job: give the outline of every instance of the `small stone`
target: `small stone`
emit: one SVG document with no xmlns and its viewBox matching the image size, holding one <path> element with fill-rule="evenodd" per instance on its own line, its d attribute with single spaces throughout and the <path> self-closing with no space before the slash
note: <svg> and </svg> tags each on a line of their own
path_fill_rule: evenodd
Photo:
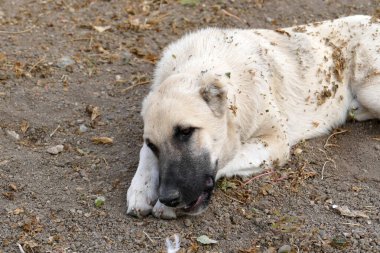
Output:
<svg viewBox="0 0 380 253">
<path fill-rule="evenodd" d="M 272 247 L 270 247 L 263 252 L 265 253 L 276 253 L 276 248 Z"/>
<path fill-rule="evenodd" d="M 275 20 L 273 18 L 267 17 L 266 16 L 266 21 L 269 23 L 271 23 Z"/>
<path fill-rule="evenodd" d="M 66 67 L 74 64 L 76 62 L 68 56 L 65 56 L 57 60 L 57 66 L 60 68 L 66 68 Z"/>
<path fill-rule="evenodd" d="M 380 151 L 380 145 L 375 145 L 374 149 L 375 147 L 375 150 Z"/>
<path fill-rule="evenodd" d="M 88 131 L 88 127 L 84 124 L 81 124 L 79 127 L 79 131 L 80 133 L 84 133 Z"/>
<path fill-rule="evenodd" d="M 129 51 L 125 51 L 122 55 L 122 57 L 124 64 L 128 64 L 132 58 L 133 56 Z"/>
<path fill-rule="evenodd" d="M 324 240 L 326 240 L 328 237 L 326 231 L 322 230 L 320 230 L 319 233 L 320 237 Z"/>
<path fill-rule="evenodd" d="M 185 226 L 188 227 L 192 226 L 192 223 L 190 219 L 185 219 L 184 222 Z"/>
<path fill-rule="evenodd" d="M 294 151 L 295 156 L 296 155 L 300 155 L 303 151 L 302 149 L 298 148 L 297 147 Z"/>
<path fill-rule="evenodd" d="M 283 245 L 283 246 L 279 248 L 278 253 L 290 253 L 291 251 L 291 246 L 287 245 Z"/>
<path fill-rule="evenodd" d="M 6 130 L 6 132 L 8 135 L 9 136 L 15 139 L 15 140 L 19 140 L 20 138 L 19 133 L 18 135 L 15 131 L 11 130 Z"/>
<path fill-rule="evenodd" d="M 60 153 L 64 150 L 64 146 L 60 144 L 61 145 L 59 145 L 52 147 L 48 148 L 47 151 L 49 154 L 56 155 Z"/>
</svg>

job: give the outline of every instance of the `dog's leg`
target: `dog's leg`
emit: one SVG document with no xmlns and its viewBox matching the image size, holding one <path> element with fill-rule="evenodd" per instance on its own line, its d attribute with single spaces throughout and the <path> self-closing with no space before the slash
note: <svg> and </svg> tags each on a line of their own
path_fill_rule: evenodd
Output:
<svg viewBox="0 0 380 253">
<path fill-rule="evenodd" d="M 157 159 L 151 150 L 147 147 L 148 146 L 144 143 L 141 149 L 140 154 L 140 158 L 138 167 L 127 193 L 127 214 L 132 215 L 138 217 L 142 217 L 147 215 L 152 212 L 153 206 L 157 202 L 158 196 L 159 172 Z"/>
<path fill-rule="evenodd" d="M 368 117 L 362 117 L 358 119 L 356 116 L 355 119 L 360 120 L 364 120 L 376 118 L 380 119 L 380 69 L 377 75 L 370 78 L 368 78 L 366 85 L 360 88 L 357 92 L 357 99 L 359 102 L 359 104 L 363 106 L 367 112 Z"/>
<path fill-rule="evenodd" d="M 230 177 L 235 175 L 246 176 L 259 173 L 266 169 L 274 165 L 280 165 L 286 162 L 289 155 L 290 148 L 285 137 L 281 138 L 276 132 L 269 136 L 268 135 L 261 138 L 253 138 L 243 144 L 232 160 L 227 163 L 224 167 L 217 172 L 216 179 L 223 177 Z"/>
<path fill-rule="evenodd" d="M 364 107 L 363 107 L 355 98 L 351 103 L 349 107 L 349 113 L 348 115 L 350 120 L 364 121 L 375 118 L 375 116 L 371 113 Z"/>
</svg>

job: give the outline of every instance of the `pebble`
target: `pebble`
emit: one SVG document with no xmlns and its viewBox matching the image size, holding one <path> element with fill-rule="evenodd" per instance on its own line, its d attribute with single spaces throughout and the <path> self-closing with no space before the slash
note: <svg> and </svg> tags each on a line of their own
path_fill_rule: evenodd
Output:
<svg viewBox="0 0 380 253">
<path fill-rule="evenodd" d="M 58 59 L 57 64 L 58 67 L 61 68 L 66 68 L 66 67 L 71 65 L 75 63 L 75 61 L 68 56 L 63 56 L 62 58 Z"/>
<path fill-rule="evenodd" d="M 290 253 L 291 251 L 291 246 L 287 245 L 283 245 L 283 246 L 279 248 L 278 253 Z"/>
<path fill-rule="evenodd" d="M 375 150 L 379 151 L 380 149 L 380 145 L 375 145 L 374 149 L 375 147 Z"/>
<path fill-rule="evenodd" d="M 6 132 L 8 135 L 16 140 L 19 140 L 20 138 L 19 133 L 18 135 L 15 131 L 11 130 L 6 130 Z"/>
<path fill-rule="evenodd" d="M 276 249 L 274 247 L 270 247 L 263 252 L 265 253 L 276 253 Z"/>
<path fill-rule="evenodd" d="M 296 155 L 300 155 L 303 151 L 302 149 L 298 148 L 297 147 L 294 151 L 295 156 Z"/>
<path fill-rule="evenodd" d="M 81 124 L 79 127 L 79 131 L 80 133 L 84 133 L 88 131 L 88 127 L 84 124 Z"/>
<path fill-rule="evenodd" d="M 326 240 L 328 237 L 326 231 L 322 230 L 320 230 L 319 233 L 320 237 L 324 240 Z"/>
<path fill-rule="evenodd" d="M 125 51 L 124 53 L 123 51 L 122 57 L 124 64 L 128 64 L 131 60 L 133 56 L 129 51 Z"/>
<path fill-rule="evenodd" d="M 192 223 L 190 219 L 185 219 L 184 222 L 185 226 L 188 227 L 192 226 Z"/>
<path fill-rule="evenodd" d="M 60 153 L 64 150 L 64 146 L 60 144 L 61 145 L 54 146 L 47 149 L 47 151 L 49 154 L 56 155 Z"/>
<path fill-rule="evenodd" d="M 267 17 L 265 18 L 268 23 L 272 23 L 274 20 L 274 19 L 270 17 Z"/>
</svg>

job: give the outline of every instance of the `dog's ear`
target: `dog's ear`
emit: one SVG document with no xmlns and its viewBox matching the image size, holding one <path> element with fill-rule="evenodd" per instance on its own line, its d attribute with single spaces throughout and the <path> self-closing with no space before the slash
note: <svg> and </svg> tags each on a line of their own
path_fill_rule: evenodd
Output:
<svg viewBox="0 0 380 253">
<path fill-rule="evenodd" d="M 205 101 L 213 112 L 216 117 L 222 117 L 224 114 L 226 109 L 227 97 L 226 91 L 221 83 L 217 81 L 216 81 L 208 83 L 202 86 L 200 90 L 200 94 Z"/>
</svg>

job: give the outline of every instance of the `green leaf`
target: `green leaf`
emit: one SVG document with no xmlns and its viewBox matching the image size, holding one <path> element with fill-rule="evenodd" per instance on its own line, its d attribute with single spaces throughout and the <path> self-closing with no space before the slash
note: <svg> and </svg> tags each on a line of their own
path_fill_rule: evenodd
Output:
<svg viewBox="0 0 380 253">
<path fill-rule="evenodd" d="M 183 5 L 188 5 L 192 6 L 196 5 L 200 3 L 200 0 L 179 0 L 179 2 Z"/>
<path fill-rule="evenodd" d="M 231 72 L 226 72 L 225 74 L 229 79 L 231 76 Z"/>
<path fill-rule="evenodd" d="M 198 237 L 197 236 L 197 241 L 202 244 L 205 245 L 211 244 L 215 244 L 219 242 L 218 241 L 211 239 L 207 236 L 206 235 L 202 235 Z"/>
<path fill-rule="evenodd" d="M 227 180 L 226 178 L 222 178 L 224 179 L 218 183 L 218 187 L 225 192 L 228 189 L 236 189 L 237 187 L 235 183 Z"/>
<path fill-rule="evenodd" d="M 105 197 L 101 196 L 98 196 L 95 200 L 95 206 L 99 208 L 100 207 L 104 205 L 105 201 Z"/>
</svg>

